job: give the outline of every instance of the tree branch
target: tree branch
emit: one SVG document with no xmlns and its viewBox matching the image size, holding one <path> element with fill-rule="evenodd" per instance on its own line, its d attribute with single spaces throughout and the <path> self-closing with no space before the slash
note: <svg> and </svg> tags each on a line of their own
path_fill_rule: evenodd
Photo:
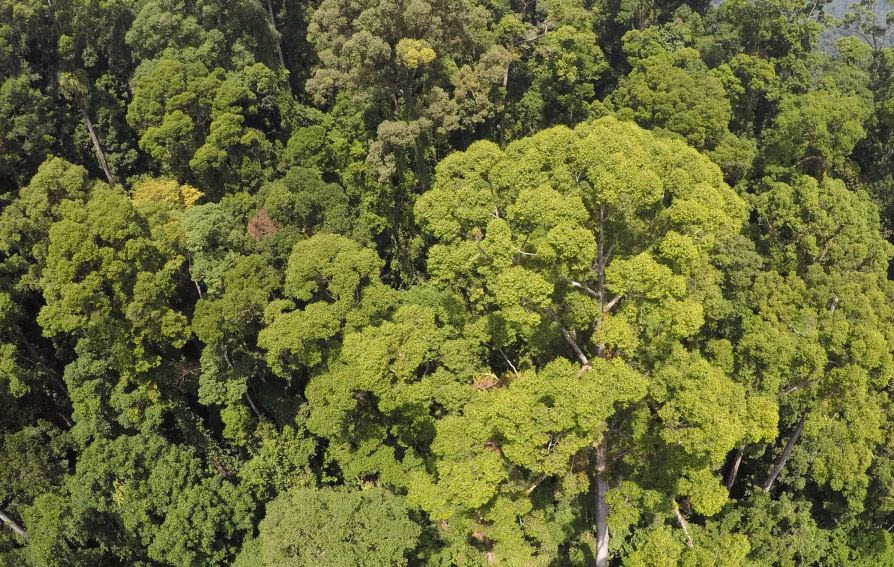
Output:
<svg viewBox="0 0 894 567">
<path fill-rule="evenodd" d="M 769 492 L 773 484 L 790 456 L 794 446 L 801 434 L 806 420 L 807 413 L 805 412 L 802 416 L 775 465 L 769 476 L 761 488 L 765 492 Z"/>
<path fill-rule="evenodd" d="M 255 415 L 257 419 L 261 420 L 261 415 L 258 409 L 252 399 L 247 390 L 246 391 L 244 395 Z"/>
<path fill-rule="evenodd" d="M 604 435 L 595 452 L 596 461 L 595 466 L 596 496 L 596 551 L 595 563 L 596 567 L 608 567 L 608 549 L 609 535 L 607 523 L 607 518 L 609 510 L 606 500 L 606 494 L 609 487 L 609 481 L 607 453 L 608 453 L 607 436 Z"/>
<path fill-rule="evenodd" d="M 625 295 L 622 293 L 614 298 L 604 305 L 602 312 L 605 314 L 609 312 Z"/>
<path fill-rule="evenodd" d="M 510 246 L 518 253 L 527 256 L 535 256 L 538 254 L 534 253 L 526 252 L 513 245 Z"/>
<path fill-rule="evenodd" d="M 686 539 L 687 547 L 692 548 L 693 546 L 693 541 L 688 529 L 688 525 L 685 519 L 680 511 L 678 506 L 675 500 L 674 502 L 673 510 L 677 520 L 685 535 Z"/>
<path fill-rule="evenodd" d="M 605 287 L 605 280 L 604 276 L 606 263 L 604 259 L 604 205 L 600 205 L 600 213 L 599 230 L 597 246 L 597 261 L 598 269 L 597 271 L 599 284 L 598 289 L 598 296 L 600 300 L 600 307 L 602 308 L 604 303 Z"/>
<path fill-rule="evenodd" d="M 545 473 L 534 481 L 526 490 L 526 495 L 530 495 L 542 482 L 546 477 Z"/>
<path fill-rule="evenodd" d="M 603 260 L 603 270 L 607 265 L 610 261 L 613 255 L 614 249 L 617 243 L 617 237 L 615 237 L 612 242 L 608 249 L 605 253 Z"/>
<path fill-rule="evenodd" d="M 480 241 L 476 241 L 476 246 L 479 252 L 484 255 L 487 259 L 493 260 L 493 257 L 488 253 L 484 250 L 480 243 Z"/>
<path fill-rule="evenodd" d="M 2 520 L 4 524 L 21 537 L 27 539 L 26 533 L 23 527 L 16 522 L 10 517 L 2 510 L 0 510 L 0 520 Z"/>
<path fill-rule="evenodd" d="M 804 381 L 803 381 L 791 386 L 780 393 L 780 395 L 785 395 L 795 391 L 799 389 L 810 385 L 817 382 L 820 379 L 816 378 Z"/>
<path fill-rule="evenodd" d="M 573 280 L 569 280 L 569 284 L 573 287 L 581 290 L 585 292 L 592 297 L 599 299 L 599 293 L 585 285 Z"/>
<path fill-rule="evenodd" d="M 589 360 L 580 348 L 572 335 L 562 324 L 558 316 L 554 310 L 550 308 L 548 311 L 551 316 L 559 327 L 562 334 L 566 341 L 573 349 L 582 365 L 589 366 Z"/>
<path fill-rule="evenodd" d="M 516 368 L 506 355 L 502 348 L 498 346 L 497 348 L 513 372 L 516 378 L 520 377 L 518 372 Z"/>
<path fill-rule="evenodd" d="M 274 13 L 271 1 L 267 0 L 266 4 L 269 14 L 269 25 L 275 42 L 280 63 L 283 69 L 286 69 L 286 67 L 281 46 L 281 36 L 276 27 L 276 23 L 274 17 Z"/>
<path fill-rule="evenodd" d="M 726 487 L 728 491 L 730 491 L 736 479 L 739 467 L 741 463 L 743 457 L 745 446 L 743 445 L 738 448 L 733 464 L 727 477 L 726 483 Z"/>
</svg>

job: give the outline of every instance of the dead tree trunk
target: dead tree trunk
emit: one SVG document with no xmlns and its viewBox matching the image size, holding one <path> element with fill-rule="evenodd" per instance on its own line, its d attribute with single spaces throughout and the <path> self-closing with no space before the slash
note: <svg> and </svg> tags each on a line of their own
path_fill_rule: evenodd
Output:
<svg viewBox="0 0 894 567">
<path fill-rule="evenodd" d="M 82 106 L 80 109 L 84 124 L 87 129 L 93 144 L 100 165 L 104 172 L 109 184 L 114 186 L 115 180 L 107 163 L 107 161 L 98 138 L 96 134 L 86 108 Z"/>
<path fill-rule="evenodd" d="M 674 501 L 673 506 L 673 510 L 678 523 L 683 531 L 686 538 L 687 547 L 692 548 L 693 546 L 693 541 L 690 533 L 688 529 L 688 524 L 682 514 L 676 501 Z"/>
<path fill-rule="evenodd" d="M 773 484 L 789 458 L 795 444 L 802 433 L 807 413 L 802 416 L 795 429 L 791 435 L 783 451 L 772 470 L 769 476 L 762 487 L 764 492 L 769 492 Z"/>
<path fill-rule="evenodd" d="M 745 447 L 743 446 L 738 447 L 734 461 L 727 477 L 726 483 L 726 487 L 728 491 L 730 491 L 736 479 L 739 467 L 741 463 L 743 456 Z"/>
<path fill-rule="evenodd" d="M 286 68 L 283 54 L 281 47 L 281 37 L 277 29 L 274 16 L 274 13 L 271 0 L 266 0 L 266 3 L 269 15 L 270 22 L 269 22 L 276 46 L 281 65 L 284 69 Z"/>
<path fill-rule="evenodd" d="M 609 536 L 607 526 L 608 507 L 605 497 L 608 490 L 608 462 L 607 433 L 605 433 L 601 442 L 596 450 L 596 539 L 597 545 L 595 561 L 595 567 L 608 567 L 608 544 Z"/>
<path fill-rule="evenodd" d="M 27 539 L 26 533 L 23 527 L 16 522 L 4 512 L 5 511 L 0 510 L 0 520 L 10 528 L 14 532 L 21 537 Z"/>
</svg>

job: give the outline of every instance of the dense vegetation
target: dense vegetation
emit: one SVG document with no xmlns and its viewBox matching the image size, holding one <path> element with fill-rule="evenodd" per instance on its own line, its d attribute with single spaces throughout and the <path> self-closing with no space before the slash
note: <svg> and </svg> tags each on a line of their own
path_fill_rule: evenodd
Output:
<svg viewBox="0 0 894 567">
<path fill-rule="evenodd" d="M 894 565 L 894 284 L 889 278 L 894 196 L 894 16 L 873 0 L 831 10 L 820 0 L 311 0 L 0 0 L 0 565 L 14 567 L 359 567 L 420 566 L 830 567 Z"/>
</svg>

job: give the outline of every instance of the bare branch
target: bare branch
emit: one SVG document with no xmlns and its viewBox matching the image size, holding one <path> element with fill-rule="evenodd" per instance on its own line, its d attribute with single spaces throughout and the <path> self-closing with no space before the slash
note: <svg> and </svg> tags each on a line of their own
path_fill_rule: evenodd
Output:
<svg viewBox="0 0 894 567">
<path fill-rule="evenodd" d="M 604 315 L 609 312 L 625 295 L 622 293 L 611 300 L 604 306 L 602 311 Z"/>
<path fill-rule="evenodd" d="M 281 66 L 285 69 L 286 67 L 281 46 L 282 34 L 277 29 L 272 4 L 270 0 L 266 2 L 269 15 L 269 25 L 272 36 L 273 36 Z"/>
<path fill-rule="evenodd" d="M 801 434 L 805 423 L 807 413 L 805 412 L 790 437 L 783 451 L 770 474 L 762 487 L 763 492 L 769 492 L 776 479 L 790 456 L 794 446 Z"/>
<path fill-rule="evenodd" d="M 227 480 L 232 480 L 234 477 L 232 471 L 230 471 L 219 462 L 215 462 L 211 464 L 223 477 L 229 479 Z"/>
<path fill-rule="evenodd" d="M 483 254 L 487 259 L 493 260 L 493 258 L 489 253 L 484 250 L 480 243 L 481 242 L 476 242 L 476 246 L 479 252 Z"/>
<path fill-rule="evenodd" d="M 257 419 L 261 420 L 261 415 L 251 397 L 248 392 L 247 390 L 244 395 Z"/>
<path fill-rule="evenodd" d="M 604 259 L 604 206 L 600 204 L 600 216 L 599 231 L 597 245 L 597 272 L 599 280 L 598 291 L 598 296 L 600 300 L 601 306 L 604 302 L 605 288 L 605 280 L 604 276 L 606 263 Z"/>
<path fill-rule="evenodd" d="M 552 309 L 548 309 L 549 313 L 559 327 L 562 334 L 565 339 L 575 352 L 582 365 L 589 366 L 589 360 L 580 348 L 571 333 L 563 326 L 557 314 Z"/>
<path fill-rule="evenodd" d="M 606 471 L 609 465 L 607 459 L 607 439 L 605 434 L 595 451 L 596 461 L 595 465 L 596 495 L 596 557 L 595 566 L 600 567 L 608 567 L 608 550 L 609 534 L 607 520 L 609 510 L 606 499 L 606 494 L 609 488 L 609 476 Z"/>
<path fill-rule="evenodd" d="M 598 299 L 600 295 L 596 291 L 585 285 L 573 280 L 569 280 L 569 284 L 573 287 L 581 290 L 585 292 L 590 296 Z"/>
<path fill-rule="evenodd" d="M 539 477 L 527 488 L 525 493 L 529 496 L 542 482 L 546 477 L 545 473 Z"/>
<path fill-rule="evenodd" d="M 497 348 L 513 372 L 516 378 L 519 378 L 520 376 L 516 368 L 506 355 L 502 348 L 498 346 Z"/>
<path fill-rule="evenodd" d="M 535 41 L 548 33 L 551 24 L 551 20 L 546 20 L 540 24 L 540 31 L 536 28 L 533 29 L 533 35 L 529 35 L 524 38 L 518 45 Z"/>
<path fill-rule="evenodd" d="M 834 297 L 830 304 L 830 314 L 834 314 L 834 312 L 840 300 L 839 296 L 834 296 Z"/>
<path fill-rule="evenodd" d="M 816 378 L 804 381 L 803 381 L 791 386 L 780 393 L 780 395 L 785 395 L 812 384 L 817 382 L 820 379 Z"/>
<path fill-rule="evenodd" d="M 0 510 L 0 520 L 10 528 L 14 532 L 22 538 L 27 539 L 27 535 L 23 527 L 15 521 L 2 510 Z"/>
<path fill-rule="evenodd" d="M 613 252 L 617 243 L 617 237 L 615 237 L 612 242 L 604 256 L 603 261 L 604 262 L 603 269 L 605 268 L 610 261 L 613 255 Z"/>
<path fill-rule="evenodd" d="M 736 455 L 726 481 L 726 487 L 728 491 L 730 491 L 736 479 L 739 467 L 741 463 L 744 453 L 745 446 L 743 445 L 738 448 Z"/>
<path fill-rule="evenodd" d="M 693 546 L 693 541 L 688 529 L 688 525 L 680 510 L 675 500 L 674 502 L 673 510 L 677 520 L 685 535 L 686 539 L 687 547 L 692 548 Z"/>
</svg>

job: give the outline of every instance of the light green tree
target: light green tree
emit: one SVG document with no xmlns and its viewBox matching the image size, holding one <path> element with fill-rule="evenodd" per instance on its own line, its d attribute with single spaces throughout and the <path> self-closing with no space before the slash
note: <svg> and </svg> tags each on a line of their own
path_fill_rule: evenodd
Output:
<svg viewBox="0 0 894 567">
<path fill-rule="evenodd" d="M 766 418 L 761 397 L 751 405 L 744 389 L 683 341 L 699 333 L 704 311 L 720 294 L 718 275 L 709 262 L 713 249 L 739 232 L 746 206 L 723 181 L 719 169 L 682 142 L 657 138 L 634 125 L 607 118 L 571 129 L 555 128 L 509 145 L 505 151 L 483 141 L 439 163 L 435 187 L 420 198 L 415 213 L 434 242 L 428 254 L 428 273 L 441 292 L 416 290 L 387 321 L 345 337 L 339 362 L 308 384 L 311 431 L 330 439 L 329 455 L 348 477 L 402 487 L 409 477 L 410 498 L 441 524 L 452 556 L 469 556 L 468 538 L 488 556 L 511 562 L 549 563 L 567 538 L 550 532 L 536 519 L 555 515 L 587 491 L 596 499 L 596 555 L 600 566 L 608 563 L 609 486 L 625 478 L 634 494 L 649 490 L 658 495 L 651 508 L 673 521 L 674 500 L 687 499 L 699 514 L 715 515 L 727 497 L 715 473 L 729 450 L 755 430 L 750 423 Z M 662 469 L 637 464 L 637 451 L 647 446 L 667 454 Z M 570 515 L 564 521 L 582 537 L 581 518 Z"/>
</svg>

